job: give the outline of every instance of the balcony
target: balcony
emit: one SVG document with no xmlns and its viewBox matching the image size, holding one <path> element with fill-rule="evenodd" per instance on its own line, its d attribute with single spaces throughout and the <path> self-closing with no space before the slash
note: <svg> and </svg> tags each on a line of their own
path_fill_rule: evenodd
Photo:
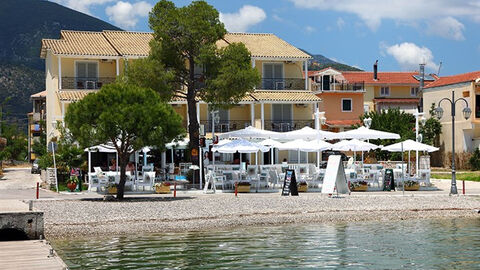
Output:
<svg viewBox="0 0 480 270">
<path fill-rule="evenodd" d="M 265 130 L 275 131 L 276 132 L 286 132 L 294 130 L 297 130 L 307 126 L 314 128 L 314 121 L 315 120 L 312 119 L 308 120 L 266 120 L 264 123 Z"/>
<path fill-rule="evenodd" d="M 220 123 L 215 124 L 215 132 L 218 133 L 222 133 L 243 129 L 251 125 L 251 120 L 222 120 L 218 122 Z M 210 120 L 201 120 L 199 124 L 204 125 L 205 133 L 211 133 L 212 131 L 212 121 Z"/>
<path fill-rule="evenodd" d="M 62 89 L 86 90 L 91 90 L 100 89 L 103 85 L 114 82 L 116 78 L 114 77 L 62 77 Z"/>
<path fill-rule="evenodd" d="M 307 90 L 309 89 L 305 89 L 305 79 L 303 78 L 262 78 L 260 84 L 256 87 L 257 89 L 266 90 Z"/>
<path fill-rule="evenodd" d="M 339 92 L 343 91 L 354 92 L 361 92 L 365 91 L 365 83 L 363 82 L 347 83 L 335 83 L 323 84 L 320 82 L 315 82 L 313 83 L 312 84 L 312 91 L 325 92 Z"/>
</svg>

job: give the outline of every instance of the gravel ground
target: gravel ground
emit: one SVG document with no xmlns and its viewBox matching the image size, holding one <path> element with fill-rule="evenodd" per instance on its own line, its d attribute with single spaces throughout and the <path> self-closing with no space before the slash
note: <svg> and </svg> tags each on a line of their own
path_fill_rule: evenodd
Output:
<svg viewBox="0 0 480 270">
<path fill-rule="evenodd" d="M 310 223 L 395 220 L 429 218 L 480 217 L 480 196 L 421 195 L 405 196 L 379 194 L 342 196 L 341 198 L 329 198 L 318 193 L 302 194 L 298 197 L 283 197 L 278 194 L 241 194 L 236 198 L 231 194 L 197 194 L 174 198 L 170 196 L 132 199 L 123 202 L 94 200 L 48 200 L 34 202 L 35 209 L 44 211 L 46 237 L 52 238 L 70 237 L 79 235 L 86 236 L 128 234 L 159 232 L 207 230 L 241 226 L 277 225 L 291 223 Z"/>
</svg>

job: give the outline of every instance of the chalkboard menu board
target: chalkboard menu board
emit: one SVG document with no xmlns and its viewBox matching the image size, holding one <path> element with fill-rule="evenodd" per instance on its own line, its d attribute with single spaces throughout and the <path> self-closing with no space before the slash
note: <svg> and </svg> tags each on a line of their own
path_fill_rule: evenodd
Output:
<svg viewBox="0 0 480 270">
<path fill-rule="evenodd" d="M 298 196 L 298 189 L 296 180 L 295 171 L 293 170 L 288 169 L 285 173 L 285 178 L 283 187 L 282 192 L 282 196 L 287 196 L 290 194 L 293 196 Z"/>
<path fill-rule="evenodd" d="M 383 191 L 391 191 L 392 189 L 395 190 L 394 175 L 393 170 L 391 169 L 386 169 L 385 172 L 383 184 Z"/>
</svg>

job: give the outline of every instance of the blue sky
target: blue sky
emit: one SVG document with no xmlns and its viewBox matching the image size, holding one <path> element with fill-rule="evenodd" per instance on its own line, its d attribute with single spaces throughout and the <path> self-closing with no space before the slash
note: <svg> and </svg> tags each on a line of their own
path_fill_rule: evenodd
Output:
<svg viewBox="0 0 480 270">
<path fill-rule="evenodd" d="M 440 75 L 450 75 L 479 70 L 480 50 L 480 0 L 446 0 L 424 1 L 386 0 L 382 1 L 372 0 L 238 0 L 208 0 L 221 14 L 221 19 L 229 31 L 240 32 L 254 32 L 273 33 L 297 47 L 304 49 L 313 54 L 321 54 L 334 60 L 370 71 L 375 60 L 379 59 L 379 71 L 418 70 L 418 63 L 425 62 L 429 73 L 437 73 L 441 61 Z M 51 0 L 63 5 L 99 18 L 127 30 L 150 31 L 148 24 L 148 12 L 157 1 L 149 0 Z M 188 5 L 191 1 L 179 0 L 173 2 L 178 6 Z"/>
</svg>

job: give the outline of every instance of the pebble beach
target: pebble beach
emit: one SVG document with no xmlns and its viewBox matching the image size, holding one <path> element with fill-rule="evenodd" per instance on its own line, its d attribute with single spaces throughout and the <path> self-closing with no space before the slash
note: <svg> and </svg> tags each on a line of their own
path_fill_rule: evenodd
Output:
<svg viewBox="0 0 480 270">
<path fill-rule="evenodd" d="M 480 218 L 480 196 L 450 196 L 443 194 L 411 194 L 399 195 L 397 191 L 395 194 L 381 193 L 343 195 L 338 198 L 316 193 L 304 193 L 297 197 L 292 196 L 284 197 L 278 193 L 240 194 L 236 198 L 233 193 L 201 194 L 183 194 L 174 198 L 170 195 L 142 198 L 129 198 L 124 201 L 104 201 L 100 199 L 68 200 L 53 200 L 35 201 L 34 209 L 44 211 L 45 225 L 45 233 L 48 238 L 57 238 L 121 235 L 128 234 L 174 232 L 212 230 L 248 226 L 270 226 L 297 223 L 338 223 L 368 221 L 386 221 L 410 219 L 449 218 L 457 217 L 468 218 Z"/>
</svg>

